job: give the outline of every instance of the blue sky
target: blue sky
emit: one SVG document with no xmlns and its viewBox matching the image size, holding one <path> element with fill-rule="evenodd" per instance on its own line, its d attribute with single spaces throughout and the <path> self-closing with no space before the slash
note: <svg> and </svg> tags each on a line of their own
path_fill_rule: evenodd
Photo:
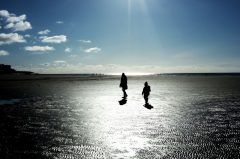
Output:
<svg viewBox="0 0 240 159">
<path fill-rule="evenodd" d="M 124 0 L 43 0 L 39 1 L 25 0 L 18 1 L 12 0 L 0 0 L 0 63 L 10 64 L 15 68 L 19 70 L 28 70 L 41 73 L 117 73 L 121 72 L 134 73 L 201 72 L 240 72 L 240 2 L 236 0 Z"/>
</svg>

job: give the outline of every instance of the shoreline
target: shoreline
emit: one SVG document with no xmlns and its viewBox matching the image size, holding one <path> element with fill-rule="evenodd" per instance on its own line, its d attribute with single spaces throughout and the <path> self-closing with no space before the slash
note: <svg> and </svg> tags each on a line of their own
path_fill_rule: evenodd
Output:
<svg viewBox="0 0 240 159">
<path fill-rule="evenodd" d="M 98 80 L 115 79 L 119 79 L 120 77 L 120 75 L 116 75 L 96 74 L 34 74 L 36 73 L 31 74 L 17 73 L 14 73 L 10 74 L 0 74 L 0 81 L 25 81 L 44 80 Z M 140 75 L 128 75 L 128 78 L 133 78 L 152 77 L 172 77 L 176 76 L 181 77 L 200 77 L 198 76 L 207 77 L 228 77 L 226 76 L 233 77 L 240 77 L 240 73 L 164 73 L 162 74 Z"/>
</svg>

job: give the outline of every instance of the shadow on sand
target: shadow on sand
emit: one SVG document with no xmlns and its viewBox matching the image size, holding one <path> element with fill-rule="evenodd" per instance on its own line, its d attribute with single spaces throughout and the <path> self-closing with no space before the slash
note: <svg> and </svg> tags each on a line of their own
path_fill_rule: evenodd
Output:
<svg viewBox="0 0 240 159">
<path fill-rule="evenodd" d="M 148 109 L 152 109 L 154 107 L 148 103 L 146 104 L 143 105 L 143 106 Z"/>
<path fill-rule="evenodd" d="M 127 103 L 127 98 L 125 97 L 123 97 L 123 99 L 118 102 L 120 103 L 118 104 L 123 105 Z"/>
</svg>

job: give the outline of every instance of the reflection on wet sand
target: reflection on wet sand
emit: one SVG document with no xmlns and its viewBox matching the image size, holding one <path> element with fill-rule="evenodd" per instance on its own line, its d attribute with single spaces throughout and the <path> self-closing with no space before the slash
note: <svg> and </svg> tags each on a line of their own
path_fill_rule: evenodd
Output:
<svg viewBox="0 0 240 159">
<path fill-rule="evenodd" d="M 129 80 L 129 84 L 132 88 L 128 90 L 128 98 L 124 106 L 120 106 L 118 102 L 119 98 L 122 94 L 117 87 L 119 80 L 68 81 L 52 81 L 26 82 L 22 81 L 14 83 L 5 84 L 7 89 L 15 92 L 14 96 L 10 98 L 10 92 L 8 99 L 21 99 L 16 103 L 1 106 L 0 109 L 0 152 L 1 158 L 61 158 L 65 159 L 72 158 L 181 158 L 240 158 L 240 143 L 239 139 L 240 133 L 240 87 L 237 76 L 233 78 L 185 77 L 152 77 L 148 80 L 154 90 L 151 94 L 150 100 L 154 108 L 150 111 L 143 107 L 144 100 L 141 94 L 142 82 L 146 80 L 134 79 Z M 8 97 L 5 92 L 4 96 Z"/>
</svg>

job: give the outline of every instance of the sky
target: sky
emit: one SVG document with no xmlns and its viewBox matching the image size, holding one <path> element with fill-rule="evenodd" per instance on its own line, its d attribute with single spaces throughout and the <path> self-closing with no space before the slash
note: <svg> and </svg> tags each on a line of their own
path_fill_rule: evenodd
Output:
<svg viewBox="0 0 240 159">
<path fill-rule="evenodd" d="M 124 72 L 131 74 L 162 73 L 180 73 L 223 72 L 240 72 L 240 1 L 236 0 L 43 0 L 39 1 L 27 0 L 15 1 L 17 0 L 0 0 L 0 64 L 10 64 L 14 68 L 18 70 L 25 70 L 40 73 L 99 73 L 114 74 Z"/>
</svg>

